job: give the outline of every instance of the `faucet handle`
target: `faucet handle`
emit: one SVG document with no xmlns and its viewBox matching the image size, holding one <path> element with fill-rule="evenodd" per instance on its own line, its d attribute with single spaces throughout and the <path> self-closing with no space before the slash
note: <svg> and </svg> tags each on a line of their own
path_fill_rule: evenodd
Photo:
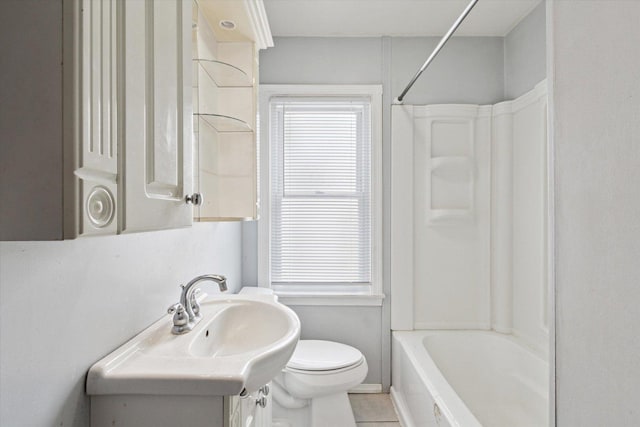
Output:
<svg viewBox="0 0 640 427">
<path fill-rule="evenodd" d="M 180 308 L 184 309 L 180 303 L 175 303 L 177 304 L 174 304 L 169 307 L 168 306 L 167 313 L 169 314 L 173 314 L 177 312 L 179 308 Z"/>
<path fill-rule="evenodd" d="M 200 317 L 199 312 L 200 314 L 200 306 L 197 300 L 197 295 L 201 293 L 201 289 L 197 288 L 191 293 L 190 297 L 190 301 L 188 301 L 188 304 L 190 304 L 192 310 L 195 318 L 199 318 Z"/>
<path fill-rule="evenodd" d="M 192 300 L 195 300 L 198 295 L 202 293 L 202 292 L 201 288 L 197 288 L 192 292 L 191 296 Z"/>
<path fill-rule="evenodd" d="M 179 329 L 184 328 L 189 323 L 189 319 L 186 313 L 185 309 L 181 303 L 176 303 L 168 308 L 167 312 L 170 314 L 173 314 L 173 321 L 174 329 L 178 328 Z"/>
</svg>

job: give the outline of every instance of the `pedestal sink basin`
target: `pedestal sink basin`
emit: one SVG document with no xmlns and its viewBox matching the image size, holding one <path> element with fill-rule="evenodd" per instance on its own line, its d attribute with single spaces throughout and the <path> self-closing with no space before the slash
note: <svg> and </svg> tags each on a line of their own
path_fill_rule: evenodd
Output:
<svg viewBox="0 0 640 427">
<path fill-rule="evenodd" d="M 276 301 L 273 295 L 220 295 L 204 301 L 201 305 L 202 319 L 191 332 L 181 335 L 171 334 L 171 316 L 161 319 L 128 342 L 92 366 L 87 377 L 87 394 L 92 395 L 136 394 L 153 395 L 189 395 L 214 396 L 237 395 L 244 389 L 251 392 L 270 381 L 284 367 L 294 351 L 300 332 L 300 324 L 295 312 Z"/>
</svg>

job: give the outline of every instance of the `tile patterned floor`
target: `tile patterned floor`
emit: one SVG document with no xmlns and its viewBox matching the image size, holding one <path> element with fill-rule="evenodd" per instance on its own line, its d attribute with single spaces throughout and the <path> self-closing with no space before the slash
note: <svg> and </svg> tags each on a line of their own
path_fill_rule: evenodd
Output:
<svg viewBox="0 0 640 427">
<path fill-rule="evenodd" d="M 349 397 L 356 422 L 358 427 L 401 427 L 396 413 L 390 398 L 389 394 L 383 393 L 381 394 L 350 394 Z"/>
</svg>

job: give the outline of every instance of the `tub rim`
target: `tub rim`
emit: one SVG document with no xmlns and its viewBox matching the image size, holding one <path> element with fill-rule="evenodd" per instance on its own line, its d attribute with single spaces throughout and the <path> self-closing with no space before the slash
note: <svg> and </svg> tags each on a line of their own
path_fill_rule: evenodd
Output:
<svg viewBox="0 0 640 427">
<path fill-rule="evenodd" d="M 393 330 L 392 339 L 397 340 L 412 365 L 420 380 L 426 387 L 432 398 L 442 414 L 452 426 L 461 427 L 483 427 L 483 425 L 448 381 L 424 345 L 425 338 L 430 335 L 461 335 L 465 334 L 482 335 L 507 341 L 524 350 L 536 360 L 548 365 L 549 361 L 538 351 L 517 336 L 504 334 L 489 330 L 423 330 L 401 331 Z M 398 394 L 396 389 L 393 394 Z"/>
</svg>

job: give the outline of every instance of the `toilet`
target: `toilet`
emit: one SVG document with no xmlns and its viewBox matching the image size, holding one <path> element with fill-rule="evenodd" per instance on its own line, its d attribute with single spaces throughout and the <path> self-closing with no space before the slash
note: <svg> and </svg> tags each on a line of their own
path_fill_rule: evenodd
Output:
<svg viewBox="0 0 640 427">
<path fill-rule="evenodd" d="M 361 383 L 367 375 L 368 369 L 366 360 L 360 351 L 350 346 L 336 342 L 315 340 L 300 340 L 288 364 L 273 381 L 273 427 L 355 427 L 356 425 L 347 392 Z"/>
</svg>

